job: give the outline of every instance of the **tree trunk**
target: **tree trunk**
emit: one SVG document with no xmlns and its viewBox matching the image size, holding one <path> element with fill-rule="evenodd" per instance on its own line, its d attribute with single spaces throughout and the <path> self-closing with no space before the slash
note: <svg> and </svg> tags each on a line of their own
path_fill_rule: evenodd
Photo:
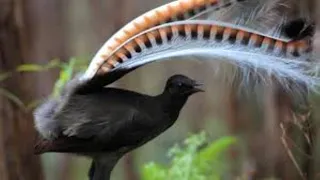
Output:
<svg viewBox="0 0 320 180">
<path fill-rule="evenodd" d="M 1 93 L 0 96 L 0 180 L 35 180 L 42 179 L 42 175 L 40 166 L 39 157 L 33 155 L 33 146 L 35 137 L 35 133 L 31 114 L 22 107 L 14 103 Z M 18 2 L 11 0 L 0 0 L 0 72 L 11 70 L 20 64 L 24 63 L 22 52 L 21 31 L 18 25 L 18 20 L 17 16 L 19 13 Z M 26 75 L 20 74 L 15 74 L 7 80 L 1 82 L 0 88 L 7 90 L 21 98 L 22 102 L 26 102 L 30 100 L 29 96 L 30 94 L 32 85 L 30 80 Z"/>
</svg>

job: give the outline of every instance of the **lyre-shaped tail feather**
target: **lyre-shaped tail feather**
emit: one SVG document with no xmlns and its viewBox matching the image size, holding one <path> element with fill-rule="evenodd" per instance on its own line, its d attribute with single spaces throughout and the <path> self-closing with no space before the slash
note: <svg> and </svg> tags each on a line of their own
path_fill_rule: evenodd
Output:
<svg viewBox="0 0 320 180">
<path fill-rule="evenodd" d="M 180 21 L 186 20 L 192 18 L 198 14 L 206 11 L 213 12 L 230 6 L 234 4 L 242 2 L 247 0 L 231 0 L 227 1 L 221 0 L 177 0 L 154 9 L 147 12 L 138 17 L 130 22 L 113 35 L 100 49 L 93 59 L 89 69 L 92 69 L 86 72 L 83 79 L 89 79 L 93 77 L 94 73 L 101 64 L 99 64 L 102 60 L 108 58 L 114 50 L 129 39 L 142 32 L 150 28 L 163 24 L 171 22 Z"/>
<path fill-rule="evenodd" d="M 210 8 L 205 11 L 199 13 L 193 18 L 195 19 L 206 20 L 210 21 L 210 20 L 226 22 L 256 30 L 266 35 L 284 39 L 286 35 L 282 30 L 283 25 L 291 21 L 298 19 L 302 19 L 308 23 L 312 23 L 312 15 L 311 11 L 309 7 L 310 2 L 307 0 L 246 0 L 240 3 L 234 3 L 218 11 Z"/>
<path fill-rule="evenodd" d="M 133 69 L 155 61 L 159 61 L 171 59 L 177 57 L 195 56 L 202 60 L 219 60 L 234 63 L 241 68 L 249 67 L 253 69 L 266 71 L 269 75 L 273 75 L 281 80 L 293 80 L 298 83 L 303 83 L 310 87 L 318 84 L 319 79 L 312 74 L 317 71 L 317 65 L 312 62 L 311 55 L 311 41 L 307 39 L 296 41 L 286 41 L 265 36 L 255 31 L 247 31 L 247 29 L 239 29 L 232 25 L 225 23 L 202 22 L 198 21 L 178 22 L 168 23 L 148 30 L 141 33 L 130 39 L 116 49 L 109 58 L 104 59 L 103 61 L 99 62 L 100 66 L 96 72 L 95 77 L 103 78 L 99 81 L 111 83 L 117 79 L 110 80 L 110 78 L 116 74 L 118 78 L 122 76 Z M 93 71 L 89 67 L 88 71 Z"/>
</svg>

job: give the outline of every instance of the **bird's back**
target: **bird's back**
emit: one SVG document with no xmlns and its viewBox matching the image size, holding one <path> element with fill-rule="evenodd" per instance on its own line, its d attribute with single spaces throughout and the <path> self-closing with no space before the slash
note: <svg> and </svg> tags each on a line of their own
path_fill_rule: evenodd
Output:
<svg viewBox="0 0 320 180">
<path fill-rule="evenodd" d="M 145 95 L 130 91 L 112 88 L 105 88 L 92 94 L 81 95 L 77 94 L 71 95 L 60 111 L 56 114 L 55 119 L 60 125 L 60 133 L 57 139 L 49 140 L 43 140 L 38 144 L 36 149 L 37 153 L 41 153 L 50 151 L 59 152 L 76 152 L 80 149 L 85 153 L 101 151 L 101 152 L 112 151 L 119 149 L 129 150 L 143 144 L 150 139 L 157 135 L 166 128 L 160 124 L 170 118 L 163 112 L 162 107 L 158 99 L 151 96 Z"/>
</svg>

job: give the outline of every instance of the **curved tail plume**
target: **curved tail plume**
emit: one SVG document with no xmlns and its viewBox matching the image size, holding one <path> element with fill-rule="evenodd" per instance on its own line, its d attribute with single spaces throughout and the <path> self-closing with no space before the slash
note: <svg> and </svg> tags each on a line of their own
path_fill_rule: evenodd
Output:
<svg viewBox="0 0 320 180">
<path fill-rule="evenodd" d="M 206 0 L 182 0 L 173 2 L 150 11 L 134 20 L 119 31 L 106 42 L 93 59 L 83 78 L 85 81 L 84 85 L 90 85 L 102 86 L 112 83 L 127 73 L 150 62 L 167 60 L 177 57 L 195 56 L 201 60 L 217 60 L 230 62 L 235 64 L 245 72 L 249 68 L 257 72 L 262 72 L 279 80 L 286 87 L 288 82 L 302 83 L 311 88 L 320 83 L 317 77 L 318 65 L 311 56 L 313 32 L 314 26 L 309 25 L 311 16 L 307 12 L 306 7 L 302 0 Z"/>
<path fill-rule="evenodd" d="M 274 75 L 282 81 L 292 79 L 298 82 L 304 83 L 311 87 L 318 83 L 318 78 L 312 75 L 317 69 L 311 58 L 311 41 L 308 39 L 293 41 L 287 41 L 265 36 L 255 31 L 249 31 L 237 28 L 226 23 L 219 23 L 215 24 L 211 23 L 195 21 L 189 21 L 187 22 L 174 22 L 155 27 L 143 32 L 128 40 L 116 49 L 111 56 L 100 62 L 97 71 L 89 68 L 90 73 L 94 72 L 94 79 L 99 77 L 99 81 L 105 82 L 105 85 L 114 81 L 134 69 L 151 62 L 171 59 L 180 56 L 184 57 L 191 56 L 196 56 L 201 60 L 219 60 L 234 63 L 240 67 L 249 67 L 256 70 L 263 70 L 269 74 Z M 114 74 L 117 74 L 116 78 L 112 79 Z"/>
<path fill-rule="evenodd" d="M 129 39 L 142 32 L 150 28 L 163 24 L 176 21 L 182 21 L 187 20 L 193 18 L 199 14 L 199 13 L 212 12 L 226 8 L 231 6 L 235 6 L 245 0 L 232 0 L 228 1 L 220 0 L 177 0 L 154 9 L 147 12 L 136 18 L 130 22 L 113 35 L 100 49 L 93 59 L 90 65 L 90 69 L 97 68 L 102 60 L 110 56 L 113 51 L 119 46 Z M 93 76 L 92 71 L 87 71 L 85 76 L 88 78 Z"/>
<path fill-rule="evenodd" d="M 303 19 L 304 21 L 312 23 L 312 16 L 310 11 L 309 4 L 308 0 L 245 0 L 240 3 L 231 3 L 233 4 L 217 11 L 214 9 L 210 8 L 205 11 L 199 12 L 193 19 L 212 20 L 226 22 L 236 25 L 256 30 L 266 35 L 284 39 L 287 38 L 282 29 L 283 25 L 291 21 L 299 19 Z"/>
</svg>

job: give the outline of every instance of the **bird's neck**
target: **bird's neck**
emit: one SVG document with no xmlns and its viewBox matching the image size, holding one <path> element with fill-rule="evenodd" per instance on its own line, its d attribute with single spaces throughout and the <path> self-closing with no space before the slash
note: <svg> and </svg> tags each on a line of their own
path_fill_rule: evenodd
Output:
<svg viewBox="0 0 320 180">
<path fill-rule="evenodd" d="M 180 111 L 186 102 L 188 98 L 188 96 L 184 96 L 168 93 L 170 92 L 165 91 L 164 92 L 156 97 L 159 100 L 162 107 L 164 111 L 170 115 L 171 119 L 177 119 L 178 116 Z"/>
</svg>

